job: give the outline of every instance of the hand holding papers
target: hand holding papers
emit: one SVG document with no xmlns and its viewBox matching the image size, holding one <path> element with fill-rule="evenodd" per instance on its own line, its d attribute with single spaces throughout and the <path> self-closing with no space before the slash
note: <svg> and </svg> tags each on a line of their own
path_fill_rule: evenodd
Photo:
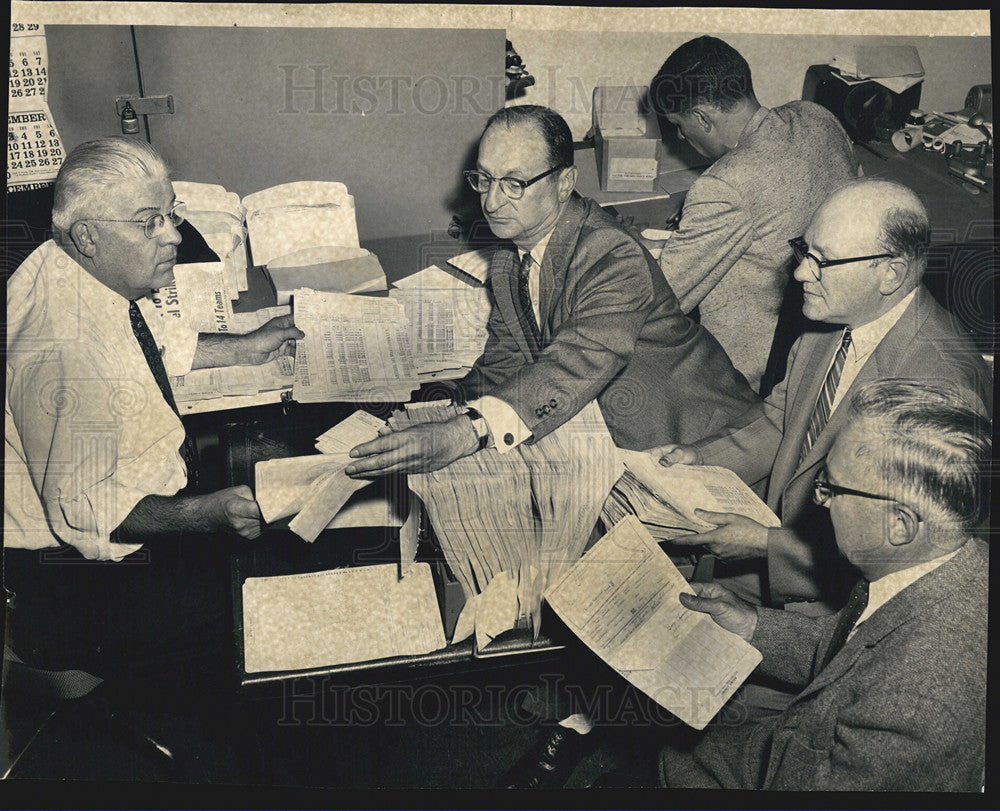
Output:
<svg viewBox="0 0 1000 811">
<path fill-rule="evenodd" d="M 356 492 L 370 484 L 369 480 L 353 480 L 344 475 L 344 469 L 350 460 L 346 452 L 357 443 L 375 437 L 384 422 L 366 412 L 358 411 L 317 438 L 317 447 L 324 452 L 319 455 L 275 459 L 258 462 L 255 469 L 255 492 L 264 520 L 269 524 L 294 515 L 288 528 L 311 543 L 324 528 L 341 526 L 400 525 L 400 507 L 382 498 L 371 499 L 374 503 L 356 503 L 341 511 Z"/>
<path fill-rule="evenodd" d="M 575 634 L 627 680 L 692 727 L 702 730 L 762 659 L 760 653 L 741 638 L 719 627 L 711 617 L 681 606 L 678 594 L 694 592 L 635 516 L 631 516 L 618 524 L 546 590 L 544 597 Z"/>
</svg>

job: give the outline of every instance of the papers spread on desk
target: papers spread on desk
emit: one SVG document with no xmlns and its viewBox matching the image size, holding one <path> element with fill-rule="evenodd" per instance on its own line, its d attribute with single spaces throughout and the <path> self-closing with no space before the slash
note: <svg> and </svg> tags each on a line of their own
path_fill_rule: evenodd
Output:
<svg viewBox="0 0 1000 811">
<path fill-rule="evenodd" d="M 597 402 L 591 402 L 569 421 L 532 444 L 523 444 L 503 455 L 492 447 L 461 459 L 438 471 L 408 476 L 409 485 L 425 505 L 447 563 L 464 590 L 466 605 L 453 636 L 455 642 L 474 631 L 480 648 L 499 633 L 530 622 L 537 637 L 543 588 L 580 556 L 592 532 L 605 499 L 622 470 Z M 395 431 L 416 423 L 445 421 L 460 412 L 451 403 L 434 403 L 396 413 L 387 422 Z"/>
<path fill-rule="evenodd" d="M 243 584 L 244 666 L 246 673 L 300 670 L 395 657 L 425 654 L 445 647 L 446 643 L 429 564 L 417 563 L 399 580 L 395 563 L 340 569 L 308 574 L 247 579 Z"/>
<path fill-rule="evenodd" d="M 486 289 L 481 287 L 474 288 L 463 284 L 462 288 L 442 289 L 415 287 L 391 290 L 388 297 L 402 303 L 409 325 L 409 337 L 417 373 L 435 373 L 447 370 L 462 370 L 462 377 L 483 352 L 488 335 L 486 327 L 491 307 Z"/>
<path fill-rule="evenodd" d="M 605 503 L 602 514 L 606 525 L 614 525 L 628 515 L 636 515 L 657 541 L 667 541 L 682 535 L 707 531 L 715 526 L 695 516 L 695 509 L 736 513 L 747 516 L 767 527 L 780 527 L 780 520 L 754 492 L 730 469 L 712 466 L 676 465 L 669 467 L 660 466 L 656 458 L 645 452 L 616 449 L 626 469 L 620 480 L 616 483 Z"/>
<path fill-rule="evenodd" d="M 708 614 L 688 610 L 679 603 L 678 594 L 694 592 L 636 517 L 629 516 L 616 525 L 545 591 L 546 600 L 575 634 L 624 678 L 693 728 L 703 729 L 761 661 L 761 654 L 742 638 L 720 627 Z"/>
</svg>

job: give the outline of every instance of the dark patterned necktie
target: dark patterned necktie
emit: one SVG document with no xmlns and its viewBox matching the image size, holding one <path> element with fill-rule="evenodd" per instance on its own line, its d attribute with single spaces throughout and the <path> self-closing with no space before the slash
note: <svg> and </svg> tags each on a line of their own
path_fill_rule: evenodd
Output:
<svg viewBox="0 0 1000 811">
<path fill-rule="evenodd" d="M 855 625 L 867 606 L 869 597 L 869 582 L 865 579 L 861 579 L 855 585 L 845 606 L 841 612 L 828 648 L 819 670 L 824 669 L 838 652 L 842 649 Z"/>
<path fill-rule="evenodd" d="M 532 349 L 537 352 L 540 342 L 540 335 L 539 328 L 534 315 L 529 286 L 529 276 L 533 260 L 529 252 L 525 254 L 521 262 L 518 284 L 519 301 L 525 326 L 533 342 Z"/>
<path fill-rule="evenodd" d="M 165 401 L 179 417 L 179 413 L 158 346 L 136 302 L 132 300 L 129 305 L 129 312 L 132 329 L 149 367 Z M 187 470 L 189 488 L 195 485 L 197 480 L 197 453 L 193 442 L 186 432 L 182 452 Z"/>
<path fill-rule="evenodd" d="M 800 462 L 803 460 L 822 432 L 828 421 L 832 410 L 832 406 L 851 343 L 851 329 L 846 327 L 841 345 L 829 371 L 812 414 L 800 455 Z"/>
</svg>

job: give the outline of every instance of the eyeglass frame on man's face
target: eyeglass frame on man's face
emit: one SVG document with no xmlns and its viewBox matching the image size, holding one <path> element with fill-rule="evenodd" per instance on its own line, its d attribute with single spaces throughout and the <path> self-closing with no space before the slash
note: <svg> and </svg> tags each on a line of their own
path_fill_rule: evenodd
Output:
<svg viewBox="0 0 1000 811">
<path fill-rule="evenodd" d="M 803 236 L 788 240 L 796 262 L 800 264 L 807 259 L 811 260 L 810 269 L 816 281 L 822 281 L 822 268 L 837 266 L 856 262 L 890 258 L 894 258 L 895 254 L 887 253 L 828 260 L 821 260 L 811 253 L 808 244 Z"/>
<path fill-rule="evenodd" d="M 827 480 L 828 471 L 824 468 L 817 473 L 813 483 L 813 502 L 819 506 L 827 506 L 833 497 L 841 495 L 851 495 L 863 498 L 898 503 L 908 507 L 916 516 L 918 521 L 922 521 L 919 513 L 909 505 L 892 496 L 882 495 L 854 489 L 833 484 Z M 822 491 L 826 491 L 825 495 Z"/>
<path fill-rule="evenodd" d="M 175 228 L 185 221 L 186 204 L 182 201 L 176 201 L 166 215 L 158 212 L 144 220 L 130 219 L 112 219 L 88 217 L 81 218 L 81 221 L 107 222 L 114 223 L 128 223 L 142 225 L 144 234 L 147 239 L 153 239 L 164 226 L 168 218 Z"/>
<path fill-rule="evenodd" d="M 528 187 L 561 169 L 567 168 L 567 165 L 558 165 L 528 180 L 523 180 L 508 176 L 496 178 L 486 172 L 479 170 L 467 170 L 463 173 L 473 190 L 480 194 L 488 194 L 494 182 L 498 183 L 505 196 L 513 200 L 521 199 Z M 486 188 L 481 190 L 476 178 L 481 177 L 486 180 Z M 515 191 L 511 191 L 505 184 L 511 185 Z"/>
</svg>

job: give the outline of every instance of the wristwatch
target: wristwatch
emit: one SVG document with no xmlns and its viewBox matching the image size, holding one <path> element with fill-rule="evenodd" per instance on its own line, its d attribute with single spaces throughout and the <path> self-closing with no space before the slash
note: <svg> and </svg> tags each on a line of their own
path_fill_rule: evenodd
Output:
<svg viewBox="0 0 1000 811">
<path fill-rule="evenodd" d="M 463 415 L 469 418 L 475 431 L 479 441 L 477 451 L 481 451 L 489 446 L 490 436 L 488 425 L 485 419 L 479 411 L 473 408 L 467 408 Z"/>
</svg>

